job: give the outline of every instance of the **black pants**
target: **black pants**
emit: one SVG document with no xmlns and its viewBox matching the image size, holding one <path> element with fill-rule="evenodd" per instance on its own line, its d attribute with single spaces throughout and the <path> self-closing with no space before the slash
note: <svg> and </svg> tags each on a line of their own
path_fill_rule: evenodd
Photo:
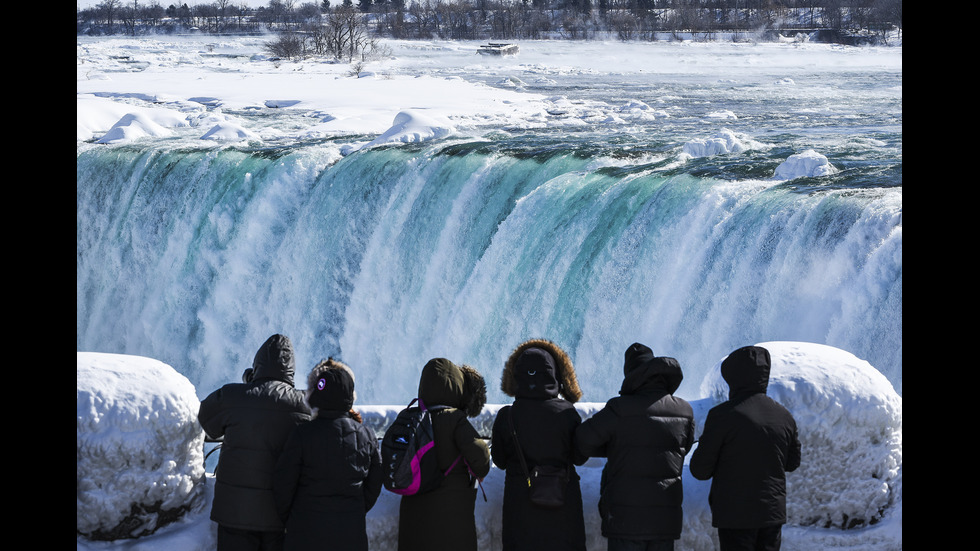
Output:
<svg viewBox="0 0 980 551">
<path fill-rule="evenodd" d="M 282 551 L 284 540 L 284 531 L 267 532 L 263 531 L 248 531 L 217 525 L 217 551 Z"/>
<path fill-rule="evenodd" d="M 613 538 L 607 538 L 607 551 L 674 551 L 674 540 L 632 540 Z"/>
<path fill-rule="evenodd" d="M 721 551 L 779 551 L 781 544 L 781 525 L 755 529 L 731 529 L 719 528 L 718 533 Z"/>
</svg>

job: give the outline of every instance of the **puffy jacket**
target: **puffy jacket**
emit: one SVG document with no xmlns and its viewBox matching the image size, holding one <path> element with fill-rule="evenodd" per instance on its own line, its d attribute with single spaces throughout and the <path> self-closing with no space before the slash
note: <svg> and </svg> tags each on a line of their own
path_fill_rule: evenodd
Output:
<svg viewBox="0 0 980 551">
<path fill-rule="evenodd" d="M 706 417 L 703 431 L 689 464 L 691 475 L 701 480 L 712 479 L 709 497 L 713 526 L 720 528 L 750 529 L 784 524 L 786 520 L 785 508 L 786 492 L 785 473 L 797 469 L 801 461 L 801 446 L 795 421 L 789 411 L 766 395 L 771 362 L 768 351 L 760 347 L 751 346 L 734 350 L 721 364 L 721 375 L 729 385 L 729 400 L 711 409 Z"/>
<path fill-rule="evenodd" d="M 572 362 L 565 352 L 556 344 L 542 339 L 532 339 L 519 345 L 506 361 L 501 386 L 503 391 L 515 398 L 514 403 L 500 409 L 493 423 L 491 455 L 495 466 L 506 471 L 502 517 L 502 545 L 504 550 L 585 550 L 585 532 L 580 480 L 575 467 L 584 463 L 587 458 L 576 453 L 574 438 L 576 428 L 582 421 L 573 403 L 581 397 Z M 556 510 L 542 509 L 531 504 L 528 495 L 528 484 L 511 428 L 512 423 L 529 471 L 538 465 L 566 467 L 571 475 L 567 487 L 564 507 Z"/>
<path fill-rule="evenodd" d="M 322 362 L 311 371 L 307 386 L 307 401 L 313 409 L 315 418 L 310 422 L 297 425 L 287 441 L 278 462 L 274 477 L 274 492 L 278 511 L 286 526 L 284 551 L 299 551 L 310 550 L 367 551 L 366 513 L 374 506 L 380 494 L 382 475 L 378 442 L 372 429 L 362 424 L 359 414 L 351 410 L 354 400 L 354 375 L 348 366 L 331 359 Z"/>
<path fill-rule="evenodd" d="M 288 436 L 296 425 L 311 420 L 311 411 L 305 402 L 302 392 L 294 388 L 293 380 L 295 364 L 291 341 L 283 335 L 272 335 L 254 355 L 251 382 L 227 384 L 212 393 L 201 402 L 198 419 L 207 436 L 223 439 L 217 468 L 213 503 L 210 518 L 220 525 L 251 531 L 275 531 L 284 529 L 275 507 L 272 480 L 276 463 Z"/>
<path fill-rule="evenodd" d="M 683 379 L 681 367 L 674 358 L 654 356 L 650 348 L 635 342 L 627 351 L 624 366 L 625 377 L 618 397 L 614 398 L 578 428 L 575 439 L 579 452 L 587 456 L 607 458 L 600 482 L 599 508 L 602 533 L 604 537 L 638 540 L 671 540 L 680 538 L 683 523 L 682 506 L 683 497 L 682 476 L 684 458 L 693 445 L 695 427 L 692 407 L 684 400 L 673 395 Z"/>
</svg>

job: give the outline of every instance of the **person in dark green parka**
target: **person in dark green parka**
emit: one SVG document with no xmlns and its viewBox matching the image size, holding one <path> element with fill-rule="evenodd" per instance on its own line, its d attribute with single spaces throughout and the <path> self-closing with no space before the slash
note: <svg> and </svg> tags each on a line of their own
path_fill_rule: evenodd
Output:
<svg viewBox="0 0 980 551">
<path fill-rule="evenodd" d="M 468 419 L 479 414 L 486 402 L 486 388 L 482 376 L 474 369 L 465 365 L 461 367 L 444 358 L 437 358 L 429 361 L 423 368 L 420 378 L 418 393 L 419 401 L 426 407 L 449 406 L 432 413 L 435 447 L 440 472 L 448 472 L 437 489 L 420 495 L 401 497 L 399 513 L 398 551 L 474 551 L 478 548 L 475 519 L 476 483 L 487 475 L 490 469 L 489 447 Z"/>
</svg>

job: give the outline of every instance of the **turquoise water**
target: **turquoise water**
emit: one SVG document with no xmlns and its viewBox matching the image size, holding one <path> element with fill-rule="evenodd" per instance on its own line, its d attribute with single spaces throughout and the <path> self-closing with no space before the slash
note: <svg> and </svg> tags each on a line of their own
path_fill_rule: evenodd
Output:
<svg viewBox="0 0 980 551">
<path fill-rule="evenodd" d="M 680 361 L 686 375 L 679 394 L 694 399 L 704 373 L 734 347 L 770 340 L 800 340 L 834 345 L 872 363 L 902 392 L 902 175 L 901 74 L 885 71 L 871 75 L 845 71 L 835 77 L 794 75 L 792 86 L 764 73 L 735 82 L 671 75 L 552 75 L 544 82 L 522 76 L 527 91 L 563 95 L 577 103 L 602 102 L 593 120 L 539 129 L 500 128 L 439 141 L 338 154 L 343 139 L 300 140 L 268 146 L 203 146 L 176 139 L 110 146 L 80 143 L 77 149 L 77 349 L 151 356 L 176 367 L 205 394 L 220 384 L 237 380 L 260 344 L 273 332 L 288 334 L 296 345 L 299 373 L 330 354 L 349 363 L 355 371 L 360 404 L 402 404 L 413 398 L 419 370 L 428 358 L 442 356 L 479 368 L 487 379 L 491 402 L 500 402 L 499 375 L 510 349 L 531 336 L 552 339 L 571 353 L 587 401 L 603 401 L 619 392 L 623 350 L 636 340 Z M 830 176 L 773 181 L 774 170 L 791 155 L 810 148 L 825 156 L 839 172 Z M 700 157 L 686 156 L 683 144 L 717 135 L 724 129 L 742 138 L 746 150 Z M 649 107 L 653 117 L 627 117 Z M 494 83 L 508 75 L 474 76 Z M 609 117 L 619 114 L 627 122 L 610 125 Z"/>
</svg>

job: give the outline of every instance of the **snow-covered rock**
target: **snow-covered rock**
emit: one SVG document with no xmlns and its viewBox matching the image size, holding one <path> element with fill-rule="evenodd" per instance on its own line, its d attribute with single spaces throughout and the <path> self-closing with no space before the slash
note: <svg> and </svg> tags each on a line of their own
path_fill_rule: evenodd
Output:
<svg viewBox="0 0 980 551">
<path fill-rule="evenodd" d="M 197 420 L 199 401 L 192 383 L 170 366 L 156 360 L 134 356 L 77 352 L 77 532 L 91 540 L 112 540 L 145 536 L 191 513 L 199 512 L 205 504 L 204 434 Z"/>
<path fill-rule="evenodd" d="M 825 176 L 834 174 L 839 171 L 828 161 L 827 157 L 808 148 L 806 151 L 792 155 L 777 167 L 773 178 L 777 180 L 789 180 L 802 177 L 812 177 Z"/>
<path fill-rule="evenodd" d="M 740 137 L 730 130 L 722 129 L 716 135 L 709 138 L 691 140 L 685 143 L 682 150 L 682 155 L 691 158 L 707 157 L 707 156 L 742 153 L 747 150 L 761 148 L 765 146 L 752 140 Z"/>
</svg>

